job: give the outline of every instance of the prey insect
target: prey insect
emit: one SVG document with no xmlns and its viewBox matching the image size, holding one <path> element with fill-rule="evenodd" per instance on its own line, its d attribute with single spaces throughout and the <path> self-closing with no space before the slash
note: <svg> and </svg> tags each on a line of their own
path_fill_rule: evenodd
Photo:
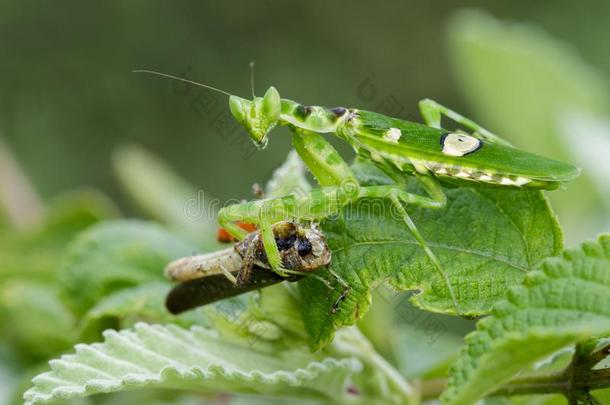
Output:
<svg viewBox="0 0 610 405">
<path fill-rule="evenodd" d="M 181 258 L 166 265 L 165 274 L 167 278 L 182 283 L 173 288 L 166 298 L 166 305 L 169 311 L 175 314 L 222 299 L 285 281 L 295 281 L 306 275 L 310 275 L 318 269 L 329 264 L 331 260 L 331 254 L 323 235 L 314 224 L 307 228 L 293 222 L 281 221 L 272 226 L 273 234 L 280 253 L 283 267 L 290 273 L 286 276 L 282 276 L 271 270 L 265 251 L 260 232 L 251 232 L 243 240 L 232 247 L 212 253 Z M 335 306 L 335 311 L 338 306 L 339 299 Z M 346 291 L 340 298 L 344 298 Z"/>
<path fill-rule="evenodd" d="M 293 195 L 252 201 L 223 208 L 218 215 L 219 224 L 240 241 L 247 233 L 234 223 L 240 221 L 257 224 L 271 268 L 281 275 L 287 274 L 282 265 L 281 256 L 273 236 L 272 223 L 294 217 L 298 221 L 317 221 L 338 213 L 342 208 L 363 198 L 387 198 L 400 215 L 406 227 L 420 245 L 441 282 L 446 286 L 452 309 L 447 311 L 467 315 L 460 310 L 456 287 L 449 279 L 446 269 L 447 264 L 439 260 L 413 222 L 406 208 L 410 206 L 434 209 L 445 207 L 446 197 L 441 187 L 442 183 L 464 186 L 502 187 L 516 189 L 556 189 L 579 174 L 579 169 L 571 165 L 530 153 L 514 147 L 510 143 L 471 120 L 430 99 L 422 100 L 419 105 L 424 124 L 403 120 L 356 108 L 309 106 L 281 97 L 275 87 L 270 87 L 262 97 L 242 98 L 212 87 L 174 76 L 150 71 L 140 71 L 177 79 L 217 91 L 229 96 L 229 105 L 232 115 L 247 131 L 253 142 L 261 149 L 267 144 L 269 131 L 278 126 L 286 126 L 291 130 L 293 146 L 321 186 L 303 197 Z M 324 134 L 336 136 L 348 143 L 358 155 L 373 162 L 393 180 L 395 184 L 374 186 L 361 186 L 347 164 L 325 138 Z M 425 196 L 406 191 L 406 182 L 409 176 L 415 176 L 425 191 Z M 462 126 L 466 130 L 447 130 L 440 125 L 443 116 Z"/>
</svg>

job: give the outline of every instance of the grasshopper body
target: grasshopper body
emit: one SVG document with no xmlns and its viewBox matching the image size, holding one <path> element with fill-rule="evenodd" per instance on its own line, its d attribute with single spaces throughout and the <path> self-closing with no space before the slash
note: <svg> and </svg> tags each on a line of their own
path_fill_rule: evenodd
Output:
<svg viewBox="0 0 610 405">
<path fill-rule="evenodd" d="M 331 255 L 322 233 L 314 226 L 306 228 L 292 222 L 280 222 L 273 225 L 273 231 L 282 259 L 283 266 L 292 273 L 282 276 L 271 270 L 259 232 L 249 233 L 246 238 L 232 247 L 208 254 L 191 256 L 175 260 L 166 266 L 165 273 L 167 278 L 181 283 L 170 292 L 166 300 L 166 305 L 169 311 L 175 314 L 189 309 L 284 281 L 294 281 L 330 263 Z"/>
</svg>

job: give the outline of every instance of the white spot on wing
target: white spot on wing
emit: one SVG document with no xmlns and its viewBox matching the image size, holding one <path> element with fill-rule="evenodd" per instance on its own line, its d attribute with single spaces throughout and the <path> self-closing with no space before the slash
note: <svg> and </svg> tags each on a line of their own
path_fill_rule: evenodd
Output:
<svg viewBox="0 0 610 405">
<path fill-rule="evenodd" d="M 479 180 L 484 181 L 492 181 L 492 177 L 485 174 L 479 176 Z"/>
<path fill-rule="evenodd" d="M 389 128 L 384 134 L 384 140 L 391 142 L 396 143 L 400 140 L 402 134 L 400 130 L 397 128 Z"/>
<path fill-rule="evenodd" d="M 461 178 L 466 178 L 470 177 L 470 173 L 469 173 L 465 171 L 459 171 L 453 176 Z"/>
<path fill-rule="evenodd" d="M 527 178 L 523 177 L 517 177 L 514 181 L 514 182 L 517 186 L 521 186 L 526 184 L 530 182 L 531 180 Z"/>
<path fill-rule="evenodd" d="M 424 162 L 418 161 L 411 161 L 411 163 L 415 169 L 418 173 L 424 174 L 428 173 L 428 170 Z"/>
<path fill-rule="evenodd" d="M 481 140 L 466 134 L 456 133 L 450 133 L 445 135 L 442 141 L 442 152 L 447 155 L 452 156 L 461 157 L 478 149 L 481 145 Z"/>
<path fill-rule="evenodd" d="M 373 161 L 382 162 L 383 162 L 383 158 L 379 152 L 375 151 L 372 151 L 374 152 L 371 152 L 371 158 Z"/>
<path fill-rule="evenodd" d="M 501 179 L 500 184 L 503 185 L 515 185 L 515 183 L 510 179 L 505 177 Z"/>
<path fill-rule="evenodd" d="M 444 168 L 440 168 L 436 170 L 437 175 L 438 174 L 442 174 L 441 175 L 447 174 L 447 170 Z"/>
</svg>

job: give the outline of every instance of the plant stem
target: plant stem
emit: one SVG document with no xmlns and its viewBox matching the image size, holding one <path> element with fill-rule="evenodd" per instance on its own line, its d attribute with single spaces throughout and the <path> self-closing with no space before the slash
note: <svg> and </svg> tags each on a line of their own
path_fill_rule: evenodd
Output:
<svg viewBox="0 0 610 405">
<path fill-rule="evenodd" d="M 563 372 L 546 376 L 527 377 L 515 379 L 510 381 L 502 387 L 493 392 L 491 395 L 503 396 L 533 394 L 539 394 L 562 393 L 566 392 L 569 386 L 569 382 Z"/>
<path fill-rule="evenodd" d="M 587 361 L 587 365 L 589 368 L 593 368 L 594 366 L 605 358 L 609 355 L 610 355 L 610 344 L 608 344 L 603 347 L 590 355 Z"/>
<path fill-rule="evenodd" d="M 586 391 L 604 388 L 610 388 L 610 369 L 605 369 L 601 370 L 591 370 L 574 378 L 571 383 L 564 373 L 559 373 L 554 375 L 537 377 L 532 377 L 512 380 L 504 386 L 492 393 L 492 395 L 511 395 L 540 394 L 557 393 L 570 394 L 571 392 Z"/>
<path fill-rule="evenodd" d="M 610 344 L 588 356 L 584 356 L 577 346 L 572 362 L 561 372 L 548 375 L 517 378 L 512 380 L 488 395 L 491 396 L 511 396 L 518 395 L 559 393 L 565 395 L 570 401 L 589 396 L 589 391 L 606 388 L 610 388 L 610 368 L 595 370 L 584 368 L 583 364 L 593 367 L 610 353 Z M 422 399 L 436 399 L 443 391 L 446 385 L 447 379 L 424 380 L 421 384 Z"/>
<path fill-rule="evenodd" d="M 368 340 L 360 331 L 357 327 L 350 327 L 339 330 L 336 337 L 333 342 L 335 349 L 345 354 L 348 354 L 360 359 L 366 364 L 386 377 L 388 381 L 400 395 L 402 399 L 400 403 L 411 404 L 415 404 L 419 403 L 419 396 L 417 390 L 384 358 L 376 351 Z"/>
<path fill-rule="evenodd" d="M 547 394 L 556 393 L 565 394 L 569 391 L 586 391 L 606 388 L 610 388 L 610 369 L 603 369 L 601 370 L 590 370 L 586 373 L 577 377 L 571 386 L 567 377 L 563 372 L 546 376 L 525 377 L 512 380 L 500 388 L 489 394 L 489 396 L 506 396 L 536 394 Z M 447 379 L 424 380 L 421 385 L 422 391 L 423 400 L 436 398 L 441 394 L 446 385 Z"/>
</svg>

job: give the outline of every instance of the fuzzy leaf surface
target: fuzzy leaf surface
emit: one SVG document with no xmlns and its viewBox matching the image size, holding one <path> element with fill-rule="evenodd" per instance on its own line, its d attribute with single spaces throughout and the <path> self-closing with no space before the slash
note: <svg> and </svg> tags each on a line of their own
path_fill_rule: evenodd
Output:
<svg viewBox="0 0 610 405">
<path fill-rule="evenodd" d="M 510 289 L 506 299 L 495 305 L 493 315 L 480 321 L 476 331 L 466 337 L 466 345 L 453 368 L 448 388 L 442 398 L 446 404 L 465 404 L 472 403 L 501 385 L 526 367 L 566 346 L 595 337 L 610 336 L 610 235 L 604 235 L 594 242 L 586 242 L 577 248 L 568 250 L 560 257 L 546 259 L 539 268 L 528 275 L 523 284 Z"/>
</svg>

